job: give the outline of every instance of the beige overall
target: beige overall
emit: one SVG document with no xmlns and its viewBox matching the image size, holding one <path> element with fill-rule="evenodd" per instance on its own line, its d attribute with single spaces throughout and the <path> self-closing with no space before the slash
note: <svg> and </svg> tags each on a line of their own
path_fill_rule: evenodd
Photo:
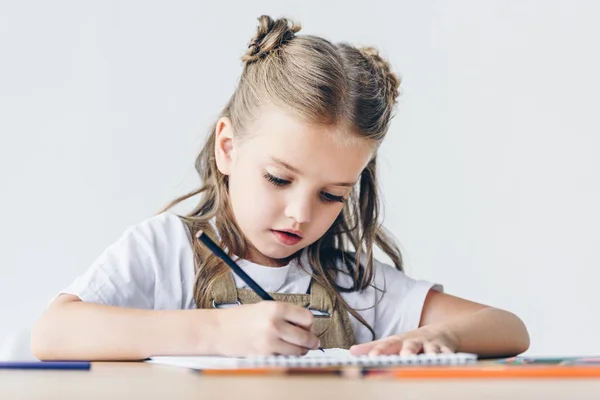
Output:
<svg viewBox="0 0 600 400">
<path fill-rule="evenodd" d="M 347 349 L 355 343 L 355 338 L 348 314 L 345 310 L 341 312 L 334 308 L 332 301 L 323 287 L 312 279 L 308 294 L 292 294 L 268 293 L 277 301 L 289 303 L 315 310 L 325 312 L 329 316 L 318 316 L 314 317 L 313 332 L 319 337 L 322 348 L 342 348 Z M 212 292 L 213 302 L 216 306 L 227 304 L 234 304 L 238 302 L 242 304 L 252 304 L 262 300 L 252 289 L 237 289 L 231 272 L 224 275 L 215 282 Z"/>
<path fill-rule="evenodd" d="M 347 349 L 355 343 L 355 337 L 347 311 L 333 306 L 333 302 L 323 287 L 312 279 L 307 294 L 292 294 L 268 293 L 277 301 L 284 302 L 323 312 L 327 316 L 314 316 L 313 332 L 319 337 L 322 348 L 342 348 Z M 211 304 L 215 307 L 237 304 L 252 304 L 262 300 L 252 289 L 237 289 L 233 276 L 233 270 L 228 273 L 223 275 L 215 281 L 211 292 L 212 298 Z M 183 221 L 189 228 L 194 241 L 196 229 L 187 222 Z"/>
</svg>

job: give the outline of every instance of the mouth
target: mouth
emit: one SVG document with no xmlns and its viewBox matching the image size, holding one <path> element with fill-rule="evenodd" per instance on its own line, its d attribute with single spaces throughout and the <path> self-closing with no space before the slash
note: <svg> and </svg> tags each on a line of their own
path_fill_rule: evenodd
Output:
<svg viewBox="0 0 600 400">
<path fill-rule="evenodd" d="M 278 231 L 291 236 L 292 237 L 297 237 L 301 239 L 302 239 L 302 232 L 297 230 L 289 229 L 285 229 L 283 230 L 276 230 Z"/>
<path fill-rule="evenodd" d="M 302 236 L 301 232 L 293 230 L 272 230 L 272 232 L 278 241 L 286 245 L 293 245 L 297 244 L 301 239 L 302 241 Z"/>
</svg>

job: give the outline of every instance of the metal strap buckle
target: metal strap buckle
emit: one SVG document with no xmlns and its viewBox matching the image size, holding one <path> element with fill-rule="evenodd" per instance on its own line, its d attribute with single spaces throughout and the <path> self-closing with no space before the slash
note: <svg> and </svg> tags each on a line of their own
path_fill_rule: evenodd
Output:
<svg viewBox="0 0 600 400">
<path fill-rule="evenodd" d="M 216 308 L 220 309 L 229 308 L 242 305 L 242 304 L 239 300 L 239 299 L 234 303 L 222 303 L 220 304 L 216 303 L 214 299 L 211 302 L 211 304 L 212 308 Z M 308 306 L 305 307 L 312 313 L 315 318 L 327 318 L 331 317 L 331 315 L 328 311 L 324 311 L 313 309 Z"/>
<path fill-rule="evenodd" d="M 328 311 L 324 311 L 313 309 L 312 310 L 309 306 L 305 307 L 312 313 L 315 318 L 327 318 L 331 317 L 331 315 Z"/>
<path fill-rule="evenodd" d="M 237 306 L 241 305 L 241 302 L 239 300 L 239 299 L 234 303 L 227 303 L 217 304 L 214 299 L 211 301 L 212 308 L 228 308 Z"/>
</svg>

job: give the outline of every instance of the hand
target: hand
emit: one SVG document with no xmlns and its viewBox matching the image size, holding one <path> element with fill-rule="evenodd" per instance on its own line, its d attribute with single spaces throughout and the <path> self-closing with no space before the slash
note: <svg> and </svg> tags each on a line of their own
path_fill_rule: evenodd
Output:
<svg viewBox="0 0 600 400">
<path fill-rule="evenodd" d="M 382 355 L 409 355 L 423 353 L 429 354 L 448 353 L 454 353 L 458 347 L 458 339 L 450 331 L 442 329 L 433 329 L 426 326 L 413 331 L 398 335 L 389 336 L 389 337 L 363 344 L 353 346 L 349 349 L 352 355 L 367 355 L 371 356 Z"/>
<path fill-rule="evenodd" d="M 310 311 L 302 307 L 277 301 L 262 301 L 256 304 L 244 305 L 227 309 L 219 310 L 218 324 L 219 336 L 216 347 L 217 353 L 228 356 L 273 355 L 304 355 L 311 349 L 316 349 L 319 345 L 319 340 L 311 331 L 314 317 Z"/>
</svg>

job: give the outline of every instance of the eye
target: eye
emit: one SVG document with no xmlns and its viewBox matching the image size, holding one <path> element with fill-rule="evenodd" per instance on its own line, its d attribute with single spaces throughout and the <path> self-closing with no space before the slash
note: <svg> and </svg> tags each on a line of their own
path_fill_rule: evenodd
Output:
<svg viewBox="0 0 600 400">
<path fill-rule="evenodd" d="M 321 197 L 322 201 L 327 202 L 336 202 L 345 203 L 346 201 L 346 199 L 342 196 L 336 196 L 326 192 L 321 192 Z"/>
<path fill-rule="evenodd" d="M 267 172 L 265 172 L 263 176 L 265 179 L 271 183 L 276 186 L 284 186 L 290 183 L 290 181 L 276 177 L 272 175 Z"/>
</svg>

